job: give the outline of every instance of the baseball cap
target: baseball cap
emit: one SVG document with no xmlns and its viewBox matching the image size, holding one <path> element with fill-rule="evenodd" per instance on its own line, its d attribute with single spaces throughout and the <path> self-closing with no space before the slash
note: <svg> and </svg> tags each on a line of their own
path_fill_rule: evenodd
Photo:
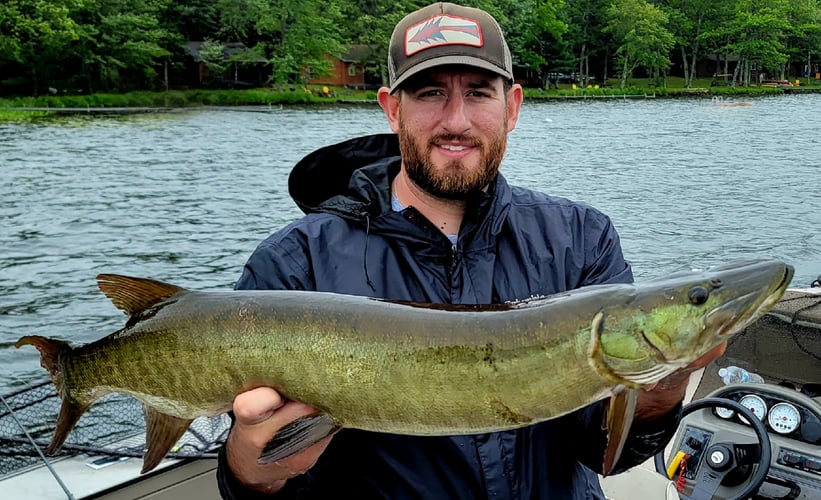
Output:
<svg viewBox="0 0 821 500">
<path fill-rule="evenodd" d="M 483 10 L 444 2 L 427 6 L 408 15 L 399 22 L 392 33 L 388 57 L 390 92 L 394 93 L 407 79 L 425 70 L 444 65 L 466 65 L 496 73 L 509 80 L 514 80 L 511 55 L 500 26 L 492 16 Z"/>
</svg>

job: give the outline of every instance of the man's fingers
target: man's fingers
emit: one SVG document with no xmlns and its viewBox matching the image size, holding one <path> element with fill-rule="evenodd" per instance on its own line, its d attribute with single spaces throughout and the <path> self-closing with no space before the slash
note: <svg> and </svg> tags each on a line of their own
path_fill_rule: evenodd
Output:
<svg viewBox="0 0 821 500">
<path fill-rule="evenodd" d="M 260 491 L 272 493 L 281 489 L 287 479 L 304 472 L 313 466 L 330 441 L 330 436 L 294 455 L 273 464 L 261 465 L 257 461 L 262 451 L 276 433 L 284 426 L 303 416 L 316 414 L 317 410 L 305 404 L 287 400 L 274 389 L 264 387 L 245 392 L 236 396 L 233 406 L 235 420 L 226 444 L 226 450 L 229 466 L 236 477 L 243 483 Z"/>
<path fill-rule="evenodd" d="M 283 406 L 286 401 L 276 390 L 268 387 L 261 387 L 237 395 L 233 404 L 233 409 L 237 424 L 246 426 L 250 426 L 263 422 L 272 416 L 274 412 Z"/>
<path fill-rule="evenodd" d="M 261 451 L 278 431 L 286 425 L 301 417 L 316 414 L 317 410 L 310 406 L 299 402 L 286 400 L 276 390 L 266 387 L 261 387 L 237 395 L 234 401 L 233 408 L 235 419 L 233 433 L 235 438 L 242 434 L 242 439 L 254 448 Z"/>
<path fill-rule="evenodd" d="M 698 369 L 703 368 L 711 362 L 723 355 L 727 348 L 727 342 L 725 341 L 697 359 L 687 367 L 690 371 L 694 371 Z"/>
<path fill-rule="evenodd" d="M 283 426 L 301 417 L 317 414 L 318 410 L 306 404 L 295 401 L 288 401 L 283 405 L 282 405 L 271 419 Z"/>
</svg>

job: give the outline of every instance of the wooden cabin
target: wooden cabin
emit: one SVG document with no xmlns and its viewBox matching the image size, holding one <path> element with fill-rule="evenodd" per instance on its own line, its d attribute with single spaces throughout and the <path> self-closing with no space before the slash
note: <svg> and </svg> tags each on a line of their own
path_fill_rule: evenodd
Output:
<svg viewBox="0 0 821 500">
<path fill-rule="evenodd" d="M 381 78 L 371 69 L 377 64 L 377 55 L 373 46 L 362 44 L 349 45 L 346 52 L 337 57 L 330 55 L 326 56 L 333 66 L 332 71 L 326 75 L 309 78 L 308 83 L 312 84 L 364 89 L 369 88 L 377 88 L 382 85 Z"/>
</svg>

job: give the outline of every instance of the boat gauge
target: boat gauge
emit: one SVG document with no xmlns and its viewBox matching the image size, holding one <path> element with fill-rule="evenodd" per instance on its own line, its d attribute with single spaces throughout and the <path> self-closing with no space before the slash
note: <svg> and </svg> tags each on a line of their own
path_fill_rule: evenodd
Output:
<svg viewBox="0 0 821 500">
<path fill-rule="evenodd" d="M 742 397 L 739 401 L 740 404 L 747 408 L 757 417 L 762 421 L 764 421 L 767 414 L 767 406 L 765 402 L 760 396 L 749 394 Z M 743 422 L 749 424 L 749 423 L 743 416 L 739 416 Z"/>
<path fill-rule="evenodd" d="M 714 409 L 717 416 L 723 419 L 729 419 L 733 417 L 737 413 L 733 410 L 725 407 L 716 406 Z"/>
<path fill-rule="evenodd" d="M 769 412 L 768 421 L 771 428 L 776 432 L 782 434 L 788 434 L 795 431 L 801 423 L 801 417 L 799 411 L 794 405 L 782 402 L 773 406 Z"/>
</svg>

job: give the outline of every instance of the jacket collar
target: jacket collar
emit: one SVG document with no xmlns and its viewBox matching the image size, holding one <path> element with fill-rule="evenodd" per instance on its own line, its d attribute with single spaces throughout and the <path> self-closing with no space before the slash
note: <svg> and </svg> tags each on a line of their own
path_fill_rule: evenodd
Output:
<svg viewBox="0 0 821 500">
<path fill-rule="evenodd" d="M 302 211 L 307 214 L 322 212 L 333 213 L 350 220 L 361 221 L 368 224 L 370 229 L 377 232 L 397 230 L 390 200 L 392 179 L 398 174 L 401 163 L 398 138 L 397 134 L 378 134 L 356 138 L 322 148 L 306 156 L 293 169 L 289 177 L 289 193 Z M 467 214 L 463 222 L 460 239 L 469 235 L 483 240 L 497 234 L 501 229 L 510 204 L 511 195 L 510 188 L 501 173 L 488 191 L 469 200 Z M 439 238 L 438 229 L 435 233 Z"/>
</svg>

